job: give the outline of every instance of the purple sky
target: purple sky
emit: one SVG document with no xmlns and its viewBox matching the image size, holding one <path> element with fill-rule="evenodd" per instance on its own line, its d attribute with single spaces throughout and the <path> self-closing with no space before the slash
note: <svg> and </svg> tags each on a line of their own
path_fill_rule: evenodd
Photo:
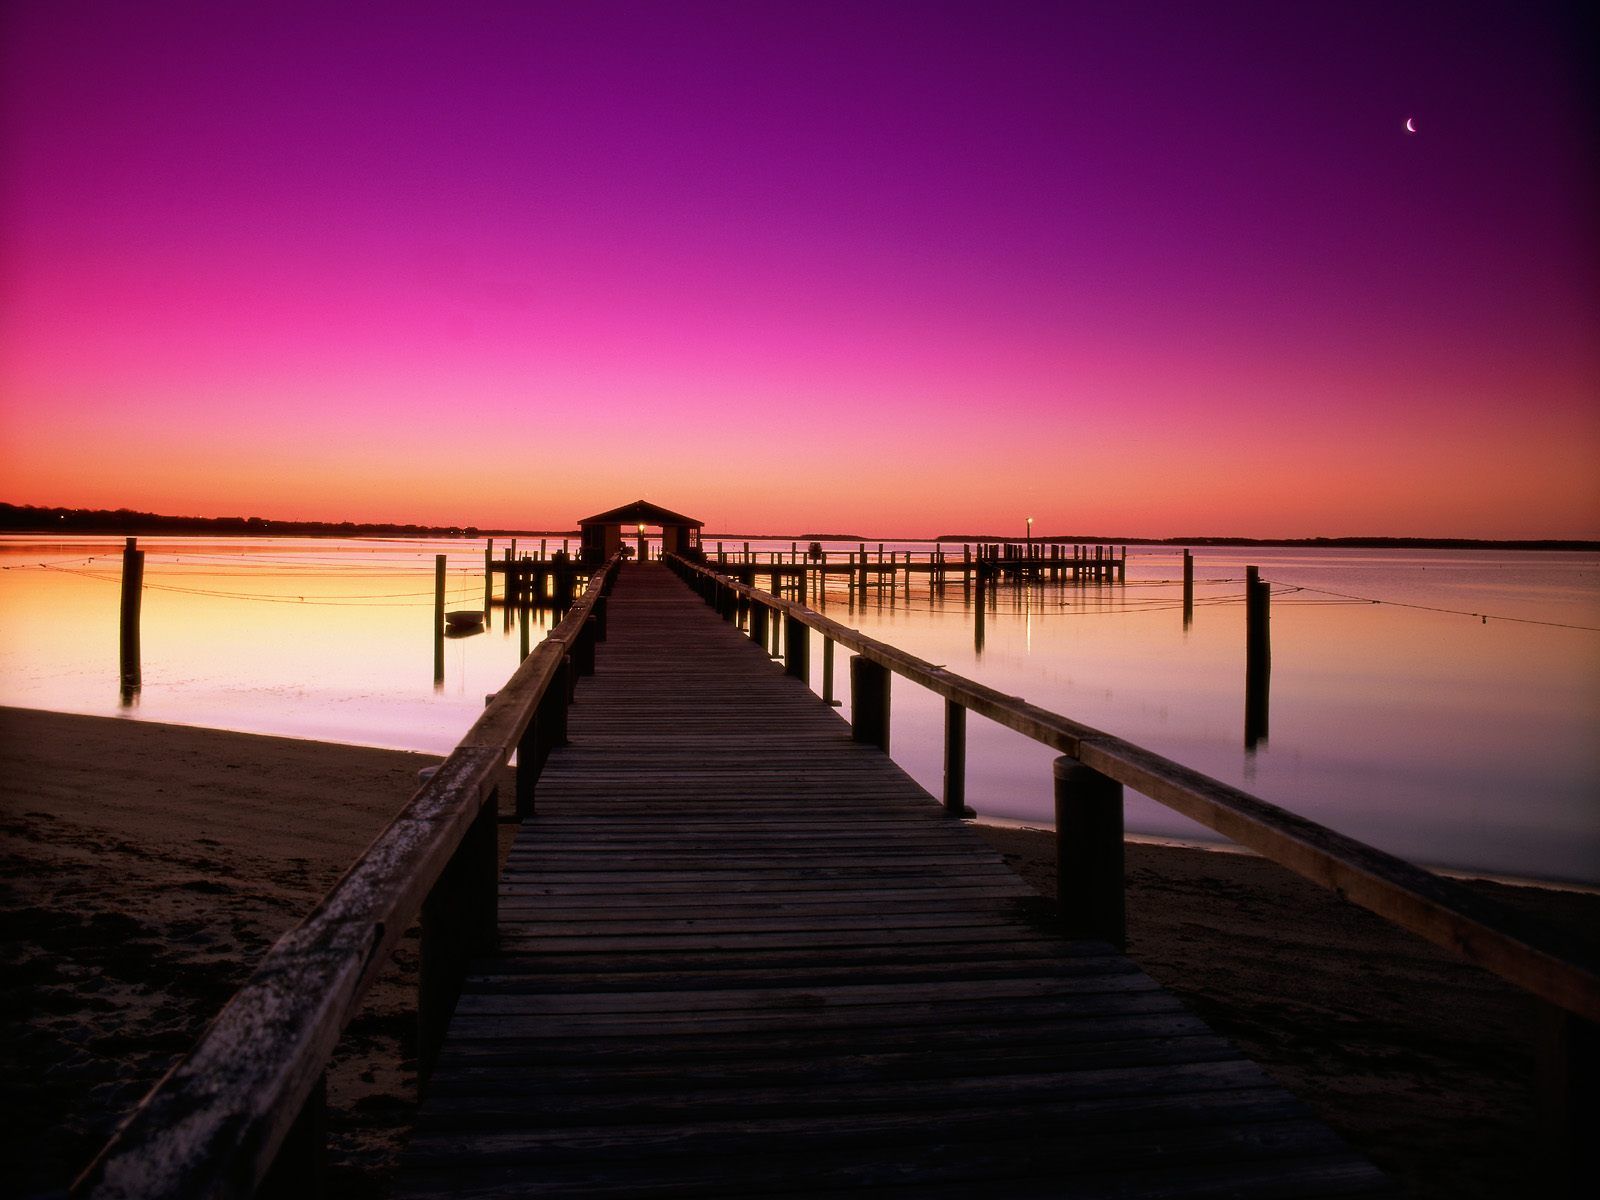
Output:
<svg viewBox="0 0 1600 1200">
<path fill-rule="evenodd" d="M 843 528 L 914 533 L 1021 525 L 1072 532 L 1600 536 L 1600 268 L 1594 76 L 1576 8 L 1522 4 L 83 4 L 24 1 L 5 8 L 0 436 L 10 501 L 265 515 L 551 525 L 643 495 L 726 527 Z"/>
</svg>

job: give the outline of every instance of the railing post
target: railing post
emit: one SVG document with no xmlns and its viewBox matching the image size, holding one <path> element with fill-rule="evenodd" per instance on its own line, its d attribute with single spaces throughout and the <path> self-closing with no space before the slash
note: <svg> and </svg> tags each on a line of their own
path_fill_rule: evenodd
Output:
<svg viewBox="0 0 1600 1200">
<path fill-rule="evenodd" d="M 327 1194 L 327 1100 L 326 1075 L 324 1071 L 307 1097 L 255 1193 L 258 1200 L 312 1200 Z"/>
<path fill-rule="evenodd" d="M 1123 786 L 1071 757 L 1061 756 L 1053 764 L 1056 825 L 1058 906 L 1063 934 L 1068 938 L 1106 941 L 1121 951 L 1126 946 L 1124 885 Z"/>
<path fill-rule="evenodd" d="M 515 815 L 519 820 L 534 817 L 536 810 L 536 785 L 546 752 L 543 740 L 542 724 L 544 705 L 542 701 L 518 741 L 514 801 Z"/>
<path fill-rule="evenodd" d="M 749 610 L 749 628 L 751 640 L 766 650 L 768 645 L 768 612 L 766 604 L 751 600 Z"/>
<path fill-rule="evenodd" d="M 822 698 L 825 703 L 831 706 L 837 706 L 839 702 L 834 697 L 834 662 L 835 644 L 832 638 L 824 637 L 823 648 L 823 673 Z"/>
<path fill-rule="evenodd" d="M 535 734 L 535 762 L 540 769 L 551 751 L 567 743 L 568 661 L 564 656 L 553 673 L 549 684 L 536 710 L 533 723 Z"/>
<path fill-rule="evenodd" d="M 851 716 L 853 740 L 875 746 L 887 753 L 890 742 L 890 673 L 887 668 L 858 654 L 850 659 L 852 712 Z"/>
<path fill-rule="evenodd" d="M 943 798 L 947 815 L 958 818 L 964 817 L 967 812 L 965 800 L 966 750 L 966 708 L 956 701 L 947 699 L 945 705 L 944 790 Z"/>
<path fill-rule="evenodd" d="M 572 643 L 572 657 L 576 673 L 579 677 L 593 675 L 595 668 L 595 644 L 597 640 L 597 623 L 595 617 L 591 614 L 585 618 Z"/>
<path fill-rule="evenodd" d="M 471 957 L 492 948 L 496 934 L 498 853 L 495 793 L 491 793 L 481 805 L 470 828 L 423 903 L 420 919 L 420 940 L 418 956 L 418 1087 L 423 1088 L 434 1066 Z"/>
<path fill-rule="evenodd" d="M 809 627 L 794 617 L 784 614 L 784 652 L 786 673 L 809 685 L 810 673 L 809 642 Z"/>
<path fill-rule="evenodd" d="M 1543 1027 L 1538 1044 L 1537 1108 L 1542 1136 L 1539 1156 L 1544 1175 L 1540 1194 L 1574 1200 L 1592 1190 L 1600 1154 L 1593 1134 L 1600 1120 L 1600 1026 L 1542 999 L 1537 1002 Z"/>
</svg>

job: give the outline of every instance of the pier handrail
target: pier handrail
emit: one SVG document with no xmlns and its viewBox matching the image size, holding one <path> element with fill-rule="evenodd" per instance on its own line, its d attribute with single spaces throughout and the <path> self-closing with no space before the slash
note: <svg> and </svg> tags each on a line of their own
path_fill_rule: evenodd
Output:
<svg viewBox="0 0 1600 1200">
<path fill-rule="evenodd" d="M 1588 1022 L 1600 1022 L 1600 968 L 1578 943 L 1548 926 L 1485 899 L 1457 883 L 1116 736 L 986 686 L 831 619 L 800 602 L 773 595 L 681 557 L 671 556 L 668 563 L 686 582 L 699 583 L 709 604 L 736 598 L 759 605 L 852 650 L 863 659 L 922 686 L 947 701 L 1059 751 L 1102 776 L 1133 789 L 1396 924 L 1455 952 L 1515 985 Z"/>
<path fill-rule="evenodd" d="M 292 1191 L 297 1179 L 317 1177 L 316 1150 L 301 1147 L 318 1138 L 323 1074 L 340 1035 L 400 939 L 421 914 L 427 942 L 430 905 L 442 910 L 436 955 L 462 958 L 476 936 L 493 931 L 496 875 L 495 817 L 499 776 L 515 750 L 519 750 L 518 808 L 550 733 L 534 738 L 544 714 L 558 708 L 554 723 L 563 731 L 572 660 L 591 655 L 607 592 L 622 557 L 618 554 L 596 571 L 563 619 L 526 657 L 447 758 L 303 921 L 279 939 L 186 1055 L 157 1083 L 74 1183 L 74 1197 L 249 1197 L 270 1174 Z M 429 1004 L 430 952 L 424 945 L 422 1003 Z M 419 1072 L 426 1068 L 427 1047 L 419 1047 Z"/>
</svg>

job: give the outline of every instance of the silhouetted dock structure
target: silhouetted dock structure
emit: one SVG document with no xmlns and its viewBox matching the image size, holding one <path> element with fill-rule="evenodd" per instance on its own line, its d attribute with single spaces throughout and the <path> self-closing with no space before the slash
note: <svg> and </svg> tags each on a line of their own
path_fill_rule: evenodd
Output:
<svg viewBox="0 0 1600 1200">
<path fill-rule="evenodd" d="M 849 725 L 659 565 L 627 565 L 607 608 L 607 638 L 568 718 L 569 745 L 550 754 L 501 883 L 499 950 L 470 973 L 432 1079 L 397 1196 L 826 1194 L 838 1188 L 906 1189 L 908 1194 L 1184 1194 L 1338 1195 L 1373 1187 L 1380 1179 L 1305 1110 L 1106 943 L 1064 942 L 1035 897 L 986 845 L 877 749 L 852 740 Z"/>
<path fill-rule="evenodd" d="M 620 542 L 602 522 L 638 517 L 641 502 L 585 522 L 592 575 L 452 752 L 315 910 L 286 936 L 74 1184 L 74 1196 L 317 1195 L 324 1191 L 325 1070 L 340 1035 L 409 926 L 420 921 L 418 1063 L 426 1100 L 394 1194 L 401 1197 L 838 1195 L 971 1196 L 1346 1196 L 1384 1190 L 1381 1175 L 1123 956 L 1122 786 L 1128 785 L 1520 986 L 1536 998 L 1546 1028 L 1540 1195 L 1583 1195 L 1592 1178 L 1600 1034 L 1600 971 L 1582 949 L 1448 881 L 1140 747 L 959 675 L 703 565 L 687 518 L 684 555 L 623 566 Z M 1045 905 L 963 824 L 966 718 L 970 711 L 1054 749 L 1059 911 Z M 932 691 L 945 702 L 944 793 L 937 801 L 889 760 L 891 676 Z M 850 723 L 830 705 L 834 646 L 849 648 Z M 503 876 L 495 849 L 502 807 L 522 822 Z M 814 634 L 821 642 L 822 698 L 809 689 Z"/>
</svg>

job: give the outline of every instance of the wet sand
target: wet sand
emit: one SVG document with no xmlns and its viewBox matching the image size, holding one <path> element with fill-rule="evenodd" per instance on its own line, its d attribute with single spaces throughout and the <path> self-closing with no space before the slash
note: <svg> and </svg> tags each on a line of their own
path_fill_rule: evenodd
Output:
<svg viewBox="0 0 1600 1200">
<path fill-rule="evenodd" d="M 118 720 L 0 709 L 0 910 L 5 971 L 0 978 L 0 1178 L 6 1195 L 64 1187 L 154 1081 L 183 1053 L 273 940 L 301 918 L 408 798 L 427 756 Z M 1256 858 L 1133 844 L 1129 848 L 1129 953 L 1265 1066 L 1402 1184 L 1403 1194 L 1424 1197 L 1526 1195 L 1526 1165 L 1533 1145 L 1531 1001 L 1492 978 Z M 351 1026 L 330 1072 L 332 1195 L 379 1196 L 413 1113 L 414 949 L 408 940 Z M 1600 926 L 1600 897 L 1479 883 L 1493 895 L 1593 935 Z M 1033 831 L 984 828 L 1015 868 L 1047 893 L 1053 884 L 1053 838 Z"/>
</svg>

